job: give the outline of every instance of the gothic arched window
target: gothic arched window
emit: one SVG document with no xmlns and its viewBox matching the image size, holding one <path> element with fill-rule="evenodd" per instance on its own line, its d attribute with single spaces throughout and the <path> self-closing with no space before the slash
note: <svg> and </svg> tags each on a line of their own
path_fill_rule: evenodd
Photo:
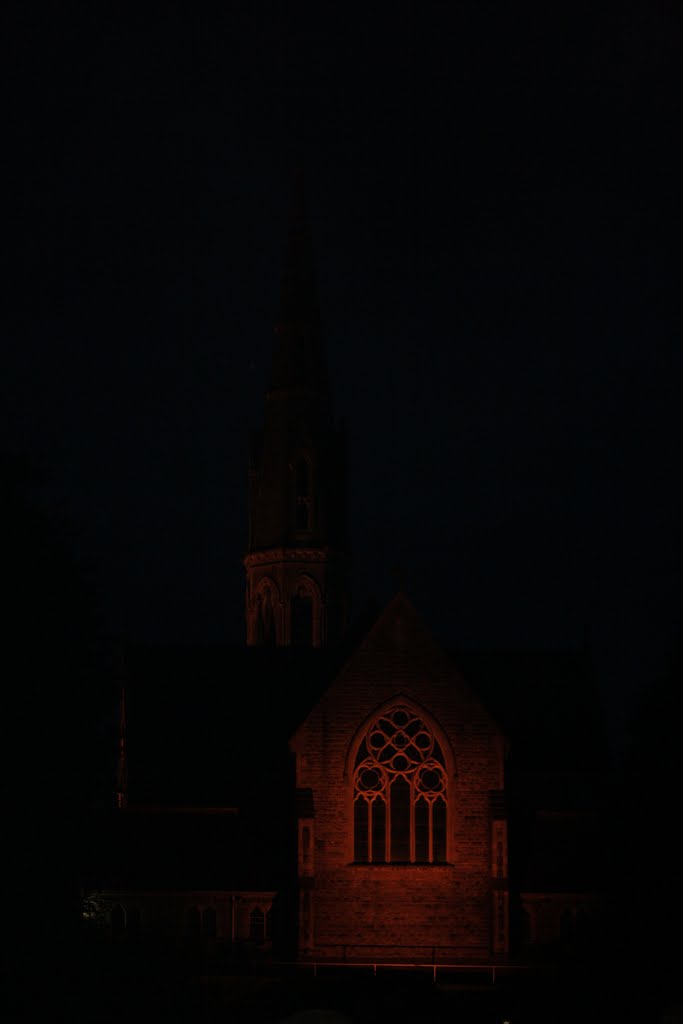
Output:
<svg viewBox="0 0 683 1024">
<path fill-rule="evenodd" d="M 295 484 L 295 524 L 297 532 L 306 532 L 310 530 L 312 518 L 312 501 L 311 468 L 307 459 L 301 458 L 296 463 L 294 468 Z"/>
<path fill-rule="evenodd" d="M 313 603 L 312 594 L 301 584 L 292 598 L 291 613 L 291 641 L 293 647 L 310 647 L 313 643 Z"/>
<path fill-rule="evenodd" d="M 270 589 L 266 586 L 261 593 L 257 595 L 257 637 L 258 641 L 261 646 L 276 646 L 276 633 L 275 616 Z"/>
<path fill-rule="evenodd" d="M 423 718 L 408 706 L 399 704 L 380 714 L 372 721 L 359 746 L 354 765 L 354 860 L 358 862 L 423 862 L 446 862 L 447 777 L 444 756 L 431 728 Z"/>
</svg>

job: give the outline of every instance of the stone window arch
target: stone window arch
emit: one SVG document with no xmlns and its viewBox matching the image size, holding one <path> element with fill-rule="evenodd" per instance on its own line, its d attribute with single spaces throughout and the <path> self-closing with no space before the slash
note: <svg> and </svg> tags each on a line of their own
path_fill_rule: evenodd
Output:
<svg viewBox="0 0 683 1024">
<path fill-rule="evenodd" d="M 292 594 L 291 603 L 291 645 L 297 647 L 319 646 L 320 593 L 316 583 L 308 576 L 301 576 L 298 580 Z"/>
<path fill-rule="evenodd" d="M 434 727 L 426 715 L 406 702 L 398 701 L 373 716 L 362 734 L 353 763 L 354 839 L 354 861 L 366 863 L 445 863 L 447 858 L 448 777 L 445 756 Z"/>
<path fill-rule="evenodd" d="M 256 638 L 259 645 L 264 646 L 275 646 L 277 642 L 277 609 L 279 605 L 279 593 L 273 579 L 266 577 L 260 581 L 255 595 L 256 612 Z"/>
</svg>

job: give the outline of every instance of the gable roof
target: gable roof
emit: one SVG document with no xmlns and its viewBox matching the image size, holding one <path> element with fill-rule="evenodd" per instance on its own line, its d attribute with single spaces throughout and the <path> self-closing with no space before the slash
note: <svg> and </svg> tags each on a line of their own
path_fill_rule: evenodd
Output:
<svg viewBox="0 0 683 1024">
<path fill-rule="evenodd" d="M 125 686 L 129 811 L 99 815 L 83 857 L 97 876 L 97 883 L 133 888 L 244 889 L 279 889 L 292 869 L 292 852 L 283 841 L 297 815 L 294 764 L 287 744 L 335 681 L 346 674 L 371 685 L 374 672 L 385 679 L 397 670 L 405 678 L 439 678 L 485 709 L 509 741 L 507 776 L 517 793 L 516 805 L 532 823 L 538 810 L 571 811 L 590 806 L 596 769 L 603 766 L 607 749 L 595 679 L 585 652 L 443 650 L 405 594 L 399 592 L 366 630 L 361 630 L 343 646 L 323 650 L 182 645 L 129 647 L 113 681 Z M 567 823 L 544 820 L 527 835 L 528 859 L 522 868 L 525 885 L 530 891 L 567 884 L 549 851 L 562 846 Z M 112 698 L 108 723 L 109 754 L 112 764 L 117 750 L 117 700 Z M 575 851 L 569 861 L 575 866 L 582 855 Z"/>
<path fill-rule="evenodd" d="M 484 707 L 510 742 L 510 762 L 519 770 L 549 772 L 570 768 L 585 771 L 605 766 L 607 743 L 597 686 L 586 652 L 442 649 L 404 593 L 396 594 L 366 631 L 359 631 L 346 645 L 325 649 L 266 648 L 220 645 L 133 646 L 127 649 L 115 679 L 126 688 L 129 797 L 131 804 L 181 806 L 240 807 L 266 783 L 288 784 L 291 768 L 287 743 L 338 676 L 350 669 L 369 680 L 375 672 L 390 673 L 394 665 L 421 678 L 427 670 L 453 680 Z M 117 743 L 117 700 L 110 701 L 109 755 L 113 760 Z"/>
<path fill-rule="evenodd" d="M 289 864 L 283 857 L 284 849 L 277 858 L 268 843 L 262 843 L 252 820 L 235 810 L 223 809 L 225 813 L 208 813 L 204 808 L 134 807 L 125 811 L 114 811 L 99 816 L 94 820 L 87 836 L 82 883 L 85 887 L 154 890 L 176 889 L 199 890 L 234 889 L 249 890 L 276 888 Z"/>
<path fill-rule="evenodd" d="M 130 802 L 145 804 L 242 806 L 258 776 L 266 776 L 283 771 L 282 753 L 287 736 L 336 671 L 338 654 L 332 651 L 284 649 L 176 646 L 132 649 L 127 654 L 122 684 L 126 687 L 126 738 Z"/>
<path fill-rule="evenodd" d="M 295 749 L 299 738 L 318 706 L 331 697 L 335 700 L 340 692 L 350 694 L 355 690 L 383 702 L 388 691 L 410 693 L 418 700 L 421 689 L 428 685 L 434 693 L 440 691 L 450 707 L 468 707 L 468 718 L 474 716 L 489 729 L 501 733 L 500 726 L 465 680 L 453 661 L 437 642 L 423 619 L 403 591 L 399 591 L 389 602 L 357 647 L 343 665 L 339 673 L 292 737 L 289 744 Z"/>
</svg>

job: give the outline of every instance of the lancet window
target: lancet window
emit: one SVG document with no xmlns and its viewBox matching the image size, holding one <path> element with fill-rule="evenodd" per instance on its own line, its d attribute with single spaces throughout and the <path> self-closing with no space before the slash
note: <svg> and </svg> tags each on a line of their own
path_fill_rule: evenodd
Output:
<svg viewBox="0 0 683 1024">
<path fill-rule="evenodd" d="M 391 862 L 424 863 L 446 862 L 447 778 L 444 756 L 432 729 L 422 716 L 406 705 L 399 704 L 383 712 L 372 721 L 359 746 L 354 765 L 354 860 L 358 862 L 381 863 Z"/>
<path fill-rule="evenodd" d="M 311 529 L 312 509 L 311 467 L 304 457 L 297 461 L 295 468 L 295 519 L 297 531 L 307 531 Z"/>
</svg>

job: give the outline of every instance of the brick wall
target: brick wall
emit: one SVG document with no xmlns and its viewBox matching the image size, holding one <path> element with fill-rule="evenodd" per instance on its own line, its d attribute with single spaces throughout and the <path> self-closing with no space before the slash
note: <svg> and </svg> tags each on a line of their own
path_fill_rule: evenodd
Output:
<svg viewBox="0 0 683 1024">
<path fill-rule="evenodd" d="M 312 916 L 306 951 L 318 956 L 405 956 L 410 957 L 485 956 L 492 950 L 492 865 L 490 791 L 503 788 L 503 739 L 498 729 L 428 633 L 407 601 L 400 594 L 387 608 L 382 617 L 291 741 L 297 764 L 297 786 L 313 790 L 314 842 L 306 882 Z M 369 720 L 378 710 L 396 700 L 414 707 L 434 731 L 444 755 L 448 777 L 447 864 L 353 864 L 353 759 Z"/>
</svg>

